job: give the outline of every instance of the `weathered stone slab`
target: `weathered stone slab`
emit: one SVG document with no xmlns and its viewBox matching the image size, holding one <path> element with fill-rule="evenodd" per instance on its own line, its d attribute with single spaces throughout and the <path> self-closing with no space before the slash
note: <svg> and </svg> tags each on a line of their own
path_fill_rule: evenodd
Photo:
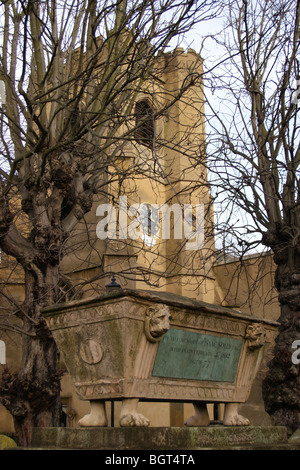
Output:
<svg viewBox="0 0 300 470">
<path fill-rule="evenodd" d="M 189 449 L 190 451 L 205 448 L 212 448 L 219 449 L 240 446 L 261 446 L 280 445 L 284 446 L 288 444 L 286 428 L 278 426 L 274 427 L 258 427 L 254 426 L 242 427 L 209 426 L 209 427 L 188 428 L 184 427 L 162 428 L 163 427 L 146 428 L 34 428 L 31 446 L 44 448 L 55 447 L 68 449 L 129 450 L 160 450 Z"/>
</svg>

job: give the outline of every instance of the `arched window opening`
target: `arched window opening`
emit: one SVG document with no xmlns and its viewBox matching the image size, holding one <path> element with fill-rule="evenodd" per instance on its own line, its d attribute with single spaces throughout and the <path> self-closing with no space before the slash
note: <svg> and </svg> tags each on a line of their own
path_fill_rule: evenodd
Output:
<svg viewBox="0 0 300 470">
<path fill-rule="evenodd" d="M 135 127 L 136 125 L 135 134 L 135 139 L 140 143 L 150 148 L 153 148 L 153 144 L 155 135 L 155 130 L 154 115 L 153 110 L 149 103 L 150 102 L 146 99 L 140 101 L 136 103 L 135 110 Z"/>
</svg>

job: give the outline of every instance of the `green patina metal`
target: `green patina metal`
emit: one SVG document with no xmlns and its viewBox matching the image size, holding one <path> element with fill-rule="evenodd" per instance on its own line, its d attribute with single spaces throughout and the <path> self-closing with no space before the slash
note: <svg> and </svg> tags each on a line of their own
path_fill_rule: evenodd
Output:
<svg viewBox="0 0 300 470">
<path fill-rule="evenodd" d="M 179 378 L 183 379 L 202 380 L 226 382 L 234 382 L 243 342 L 239 339 L 203 334 L 176 329 L 170 329 L 160 343 L 156 357 L 152 375 L 158 377 Z"/>
</svg>

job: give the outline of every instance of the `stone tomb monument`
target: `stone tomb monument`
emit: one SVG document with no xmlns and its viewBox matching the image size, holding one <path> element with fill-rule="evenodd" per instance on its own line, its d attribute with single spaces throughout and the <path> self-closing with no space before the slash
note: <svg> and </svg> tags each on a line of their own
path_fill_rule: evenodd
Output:
<svg viewBox="0 0 300 470">
<path fill-rule="evenodd" d="M 137 411 L 138 400 L 192 402 L 196 413 L 184 423 L 188 426 L 208 426 L 209 420 L 206 403 L 225 403 L 224 425 L 248 425 L 250 420 L 238 414 L 238 405 L 248 399 L 252 385 L 265 353 L 277 334 L 277 323 L 229 309 L 168 293 L 117 289 L 97 298 L 81 300 L 44 309 L 44 316 L 54 338 L 80 398 L 90 402 L 91 411 L 78 422 L 80 426 L 106 426 L 105 400 L 122 400 L 120 426 L 149 426 L 149 420 Z"/>
</svg>

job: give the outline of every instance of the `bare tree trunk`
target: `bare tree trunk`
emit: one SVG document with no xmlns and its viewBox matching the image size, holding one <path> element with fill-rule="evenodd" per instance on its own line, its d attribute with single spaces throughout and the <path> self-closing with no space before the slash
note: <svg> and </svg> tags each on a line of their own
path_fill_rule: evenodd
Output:
<svg viewBox="0 0 300 470">
<path fill-rule="evenodd" d="M 24 332 L 22 339 L 22 362 L 18 372 L 13 376 L 7 369 L 2 377 L 1 390 L 2 402 L 13 416 L 15 428 L 21 447 L 30 445 L 33 427 L 54 426 L 59 426 L 61 413 L 60 392 L 60 374 L 57 370 L 57 350 L 55 342 L 40 313 L 41 309 L 45 304 L 45 300 L 57 282 L 57 269 L 47 266 L 45 270 L 45 276 L 41 276 L 41 271 L 35 268 L 35 273 L 27 270 L 25 277 L 26 298 L 24 304 L 23 328 Z"/>
<path fill-rule="evenodd" d="M 269 369 L 267 374 L 263 383 L 263 394 L 266 410 L 269 414 L 274 425 L 281 425 L 286 426 L 289 434 L 291 434 L 300 427 L 300 422 L 299 418 L 300 408 L 299 400 L 300 392 L 300 370 L 299 366 L 292 363 L 292 344 L 295 338 L 300 338 L 300 257 L 295 248 L 288 248 L 284 250 L 282 246 L 275 251 L 274 259 L 277 264 L 276 277 L 276 287 L 279 293 L 279 300 L 281 309 L 279 333 L 276 339 L 274 350 L 274 356 L 268 365 Z"/>
</svg>

